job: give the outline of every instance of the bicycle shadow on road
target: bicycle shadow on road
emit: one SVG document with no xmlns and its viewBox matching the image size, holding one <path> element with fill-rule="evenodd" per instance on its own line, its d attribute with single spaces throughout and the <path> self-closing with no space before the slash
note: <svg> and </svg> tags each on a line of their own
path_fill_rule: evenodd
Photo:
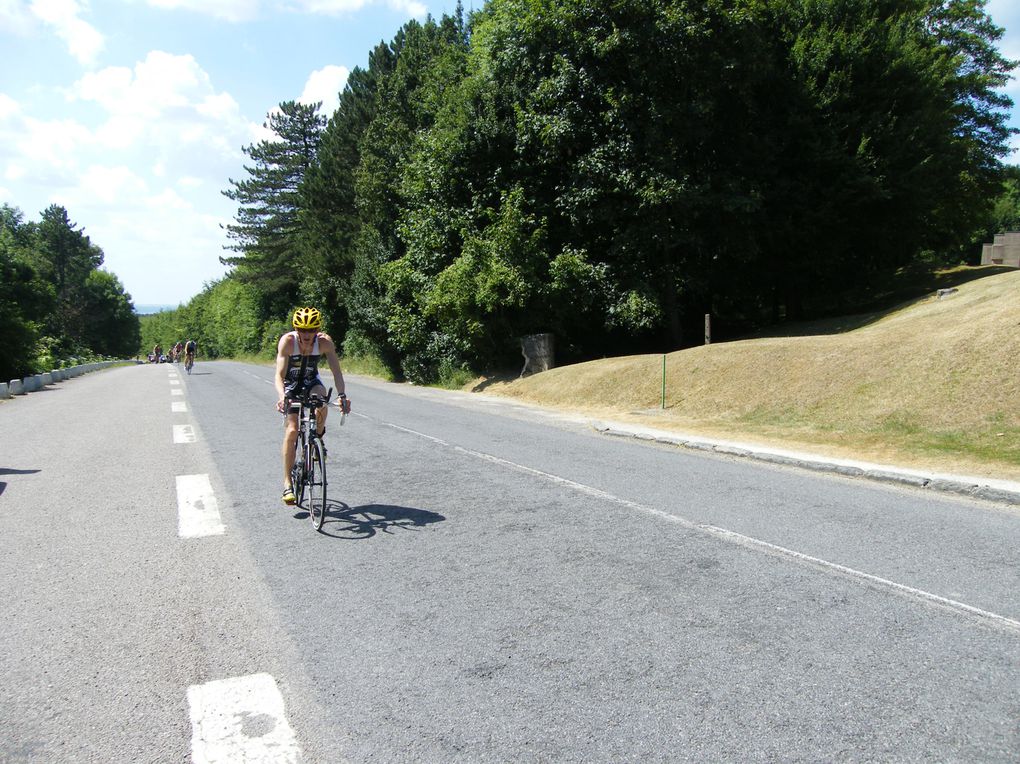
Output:
<svg viewBox="0 0 1020 764">
<path fill-rule="evenodd" d="M 446 520 L 445 516 L 437 513 L 416 508 L 379 504 L 370 504 L 352 507 L 342 502 L 330 500 L 328 506 L 321 533 L 334 538 L 352 540 L 358 540 L 370 538 L 380 532 L 391 533 L 396 529 L 411 530 Z"/>
<path fill-rule="evenodd" d="M 0 467 L 0 475 L 16 475 L 35 474 L 40 472 L 42 470 L 36 469 L 20 470 Z M 7 482 L 3 481 L 0 481 L 0 495 L 2 495 L 7 486 Z"/>
</svg>

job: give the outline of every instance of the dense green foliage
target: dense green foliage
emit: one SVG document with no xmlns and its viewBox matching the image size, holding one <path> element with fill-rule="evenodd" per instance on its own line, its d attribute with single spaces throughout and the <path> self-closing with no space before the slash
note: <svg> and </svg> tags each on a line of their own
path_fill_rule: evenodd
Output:
<svg viewBox="0 0 1020 764">
<path fill-rule="evenodd" d="M 141 317 L 141 346 L 147 354 L 158 344 L 167 351 L 179 341 L 183 343 L 193 339 L 197 343 L 199 356 L 207 358 L 258 354 L 275 351 L 276 341 L 284 329 L 271 321 L 264 324 L 261 318 L 260 295 L 255 287 L 236 279 L 223 279 L 206 286 L 204 290 L 187 304 L 176 309 Z"/>
<path fill-rule="evenodd" d="M 100 269 L 104 253 L 69 219 L 66 209 L 55 204 L 43 211 L 40 223 L 26 222 L 19 210 L 4 204 L 0 209 L 0 349 L 0 380 L 6 380 L 67 365 L 76 361 L 101 357 L 126 357 L 136 355 L 140 340 L 139 323 L 129 296 L 115 275 Z"/>
<path fill-rule="evenodd" d="M 719 333 L 839 310 L 848 294 L 865 291 L 884 275 L 917 262 L 968 258 L 993 227 L 1017 225 L 1018 178 L 1001 164 L 1011 133 L 1005 122 L 1010 102 L 1000 91 L 1015 66 L 995 49 L 1000 35 L 978 0 L 668 0 L 613 0 L 492 0 L 467 22 L 462 14 L 408 24 L 352 73 L 335 112 L 325 121 L 314 108 L 285 103 L 268 124 L 281 139 L 248 147 L 250 177 L 225 193 L 239 201 L 232 274 L 179 311 L 175 332 L 238 297 L 225 286 L 241 282 L 252 290 L 235 309 L 251 323 L 244 332 L 223 323 L 224 341 L 206 331 L 208 347 L 256 349 L 296 303 L 314 303 L 326 312 L 333 335 L 351 355 L 372 355 L 409 379 L 424 382 L 517 361 L 521 334 L 553 331 L 561 360 L 678 347 L 694 339 L 704 313 L 712 313 Z"/>
</svg>

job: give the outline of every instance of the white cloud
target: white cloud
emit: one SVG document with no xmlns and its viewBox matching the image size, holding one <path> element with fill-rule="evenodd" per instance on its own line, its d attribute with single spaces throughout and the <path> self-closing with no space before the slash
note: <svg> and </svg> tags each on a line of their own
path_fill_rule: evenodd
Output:
<svg viewBox="0 0 1020 764">
<path fill-rule="evenodd" d="M 369 5 L 377 4 L 378 0 L 293 0 L 289 3 L 278 0 L 145 0 L 150 6 L 170 10 L 182 10 L 211 16 L 234 23 L 252 20 L 264 14 L 264 11 L 294 11 L 314 15 L 326 15 L 335 16 L 353 13 Z M 420 18 L 427 14 L 426 6 L 417 0 L 386 0 L 385 4 L 401 13 Z"/>
<path fill-rule="evenodd" d="M 113 115 L 129 115 L 152 119 L 162 116 L 175 109 L 197 108 L 210 97 L 222 98 L 225 94 L 215 95 L 209 78 L 191 55 L 175 55 L 159 51 L 151 51 L 143 62 L 136 64 L 133 70 L 123 67 L 110 67 L 84 76 L 72 89 L 72 96 L 85 100 L 95 101 Z"/>
<path fill-rule="evenodd" d="M 69 99 L 93 102 L 101 106 L 108 116 L 95 132 L 97 141 L 111 149 L 147 151 L 151 162 L 165 171 L 171 168 L 199 176 L 223 167 L 224 162 L 234 163 L 240 155 L 240 148 L 250 133 L 251 126 L 241 113 L 239 105 L 227 92 L 216 92 L 208 75 L 191 55 L 173 55 L 160 51 L 153 51 L 132 68 L 111 67 L 83 76 L 68 92 Z"/>
<path fill-rule="evenodd" d="M 68 174 L 75 166 L 75 157 L 84 145 L 93 141 L 90 132 L 83 126 L 69 119 L 46 121 L 33 118 L 25 113 L 16 101 L 5 94 L 0 94 L 0 168 L 4 177 L 12 180 L 27 177 L 29 167 L 36 176 L 50 180 L 54 177 Z"/>
<path fill-rule="evenodd" d="M 388 5 L 393 9 L 404 13 L 415 18 L 424 18 L 428 12 L 428 8 L 422 3 L 415 0 L 389 0 Z"/>
<path fill-rule="evenodd" d="M 82 8 L 76 0 L 31 0 L 30 9 L 33 15 L 51 28 L 67 45 L 70 53 L 83 65 L 92 65 L 105 43 L 103 36 L 91 25 L 79 17 Z"/>
<path fill-rule="evenodd" d="M 304 12 L 313 14 L 334 15 L 338 15 L 358 10 L 365 6 L 369 0 L 298 0 L 297 5 Z"/>
<path fill-rule="evenodd" d="M 140 302 L 163 302 L 186 298 L 201 289 L 203 281 L 222 276 L 224 269 L 218 260 L 226 240 L 219 223 L 228 222 L 236 207 L 220 193 L 230 178 L 243 176 L 241 146 L 249 142 L 253 128 L 230 93 L 218 91 L 194 57 L 153 51 L 132 67 L 109 67 L 84 74 L 66 90 L 60 118 L 37 118 L 24 103 L 0 92 L 0 183 L 5 187 L 0 198 L 21 207 L 31 219 L 48 203 L 62 204 L 106 254 L 106 263 Z"/>
<path fill-rule="evenodd" d="M 250 20 L 258 16 L 260 5 L 260 0 L 147 0 L 148 4 L 153 7 L 169 10 L 184 10 L 208 15 L 232 22 L 238 22 Z"/>
<path fill-rule="evenodd" d="M 120 203 L 123 199 L 137 198 L 147 193 L 148 189 L 146 182 L 127 167 L 123 166 L 112 167 L 100 165 L 90 165 L 80 177 L 77 187 L 77 191 L 80 197 L 73 202 L 71 206 L 80 206 L 97 202 L 109 204 Z"/>
<path fill-rule="evenodd" d="M 0 0 L 0 29 L 10 33 L 27 36 L 34 26 L 34 19 L 23 0 Z"/>
<path fill-rule="evenodd" d="M 367 5 L 374 4 L 371 0 L 297 0 L 297 5 L 300 10 L 307 13 L 333 16 L 347 14 L 361 9 Z M 424 17 L 427 13 L 427 9 L 424 4 L 415 0 L 387 0 L 386 5 L 395 10 L 414 17 Z"/>
<path fill-rule="evenodd" d="M 349 73 L 348 69 L 341 66 L 329 65 L 312 73 L 307 80 L 302 93 L 298 101 L 304 104 L 312 104 L 318 102 L 322 102 L 320 113 L 328 118 L 335 112 L 339 104 L 339 95 L 346 83 Z"/>
</svg>

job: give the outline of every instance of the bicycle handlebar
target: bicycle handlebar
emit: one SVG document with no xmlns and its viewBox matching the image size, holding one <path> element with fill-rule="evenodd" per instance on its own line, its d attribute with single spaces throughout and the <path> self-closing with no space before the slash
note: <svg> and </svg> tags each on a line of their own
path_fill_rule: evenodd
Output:
<svg viewBox="0 0 1020 764">
<path fill-rule="evenodd" d="M 324 398 L 320 395 L 307 392 L 294 396 L 286 396 L 286 401 L 299 403 L 309 408 L 313 409 L 328 405 L 334 391 L 330 388 Z"/>
</svg>

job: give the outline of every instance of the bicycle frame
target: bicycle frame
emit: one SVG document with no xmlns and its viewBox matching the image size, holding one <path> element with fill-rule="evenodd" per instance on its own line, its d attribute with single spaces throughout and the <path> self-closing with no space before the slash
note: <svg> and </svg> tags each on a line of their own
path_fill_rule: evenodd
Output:
<svg viewBox="0 0 1020 764">
<path fill-rule="evenodd" d="M 318 433 L 316 410 L 329 404 L 332 393 L 331 387 L 325 397 L 306 394 L 288 400 L 287 410 L 288 415 L 293 412 L 295 406 L 298 407 L 298 431 L 295 443 L 295 461 L 291 472 L 292 482 L 298 505 L 302 505 L 306 487 L 309 487 L 310 497 L 307 508 L 316 530 L 321 529 L 325 513 L 326 477 L 324 467 L 324 446 Z M 317 508 L 314 495 L 316 486 L 318 486 L 322 505 Z M 322 472 L 315 481 L 315 471 Z M 313 452 L 319 454 L 318 460 L 314 457 Z"/>
</svg>

